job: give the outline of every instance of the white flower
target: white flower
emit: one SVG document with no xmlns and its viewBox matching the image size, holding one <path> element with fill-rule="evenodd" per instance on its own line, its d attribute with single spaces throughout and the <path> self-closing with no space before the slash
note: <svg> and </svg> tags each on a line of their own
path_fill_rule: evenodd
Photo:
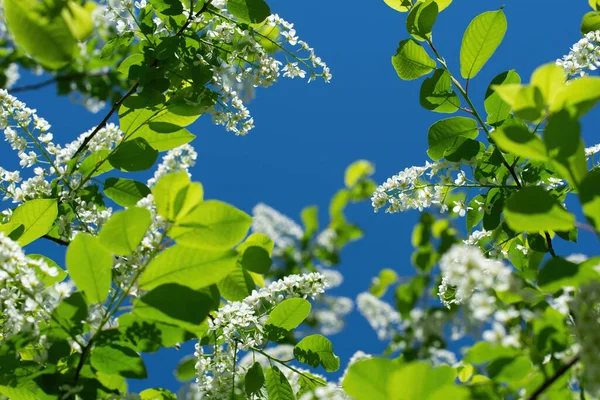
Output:
<svg viewBox="0 0 600 400">
<path fill-rule="evenodd" d="M 458 213 L 461 217 L 465 216 L 467 211 L 472 209 L 471 207 L 467 207 L 464 202 L 465 201 L 460 200 L 458 201 L 454 201 L 455 206 L 453 207 L 453 211 L 454 213 Z"/>
<path fill-rule="evenodd" d="M 371 326 L 376 332 L 379 339 L 382 340 L 392 338 L 400 329 L 401 316 L 396 310 L 387 303 L 367 292 L 363 292 L 358 295 L 356 300 L 358 309 L 360 312 L 367 320 Z"/>
</svg>

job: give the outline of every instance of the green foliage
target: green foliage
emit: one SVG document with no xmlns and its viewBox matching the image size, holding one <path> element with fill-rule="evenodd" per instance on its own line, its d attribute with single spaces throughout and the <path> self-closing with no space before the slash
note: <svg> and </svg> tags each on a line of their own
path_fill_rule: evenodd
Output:
<svg viewBox="0 0 600 400">
<path fill-rule="evenodd" d="M 491 137 L 494 141 L 503 151 L 511 153 L 518 156 L 537 161 L 544 161 L 548 159 L 547 151 L 543 141 L 537 135 L 530 132 L 527 127 L 520 125 L 507 125 L 494 131 Z"/>
<path fill-rule="evenodd" d="M 149 211 L 145 209 L 137 207 L 133 207 L 123 211 L 115 213 L 105 224 L 102 228 L 98 236 L 102 245 L 114 254 L 120 255 L 124 256 L 133 253 L 140 244 L 151 223 L 151 215 Z"/>
<path fill-rule="evenodd" d="M 434 0 L 427 0 L 416 3 L 408 15 L 406 23 L 407 30 L 415 39 L 423 41 L 430 38 L 432 30 L 438 15 L 438 3 Z"/>
<path fill-rule="evenodd" d="M 404 80 L 413 80 L 429 73 L 435 69 L 436 63 L 427 53 L 423 47 L 416 41 L 412 39 L 408 39 L 400 42 L 399 46 L 395 54 L 392 58 L 392 63 L 399 77 Z"/>
<path fill-rule="evenodd" d="M 451 77 L 448 71 L 441 69 L 436 69 L 432 76 L 425 79 L 421 87 L 420 96 L 420 104 L 427 110 L 443 113 L 454 113 L 460 108 L 460 100 L 457 95 L 452 89 L 452 84 Z"/>
<path fill-rule="evenodd" d="M 105 195 L 119 205 L 126 207 L 130 207 L 136 205 L 138 201 L 144 198 L 151 193 L 150 189 L 145 185 L 143 183 L 128 179 L 120 178 L 107 178 L 104 183 L 104 191 Z"/>
<path fill-rule="evenodd" d="M 22 246 L 26 245 L 45 235 L 51 230 L 52 226 L 58 215 L 57 201 L 54 199 L 36 199 L 24 203 L 14 210 L 9 222 L 10 228 L 9 236 L 15 240 Z"/>
<path fill-rule="evenodd" d="M 295 398 L 292 388 L 286 377 L 283 374 L 276 366 L 272 366 L 267 369 L 265 381 L 269 400 L 294 400 Z"/>
<path fill-rule="evenodd" d="M 372 358 L 357 362 L 350 367 L 348 372 L 343 381 L 343 387 L 346 393 L 357 400 L 388 400 L 392 394 L 389 391 L 389 385 L 392 375 L 400 366 L 391 360 L 382 358 Z"/>
<path fill-rule="evenodd" d="M 428 142 L 429 146 L 428 155 L 434 160 L 439 160 L 450 154 L 454 153 L 467 139 L 475 139 L 478 135 L 477 122 L 472 119 L 464 117 L 454 117 L 442 120 L 435 123 L 429 128 L 428 135 Z"/>
<path fill-rule="evenodd" d="M 259 393 L 261 389 L 265 383 L 265 377 L 261 363 L 255 362 L 248 370 L 245 376 L 244 381 L 245 391 L 248 396 Z"/>
<path fill-rule="evenodd" d="M 498 47 L 503 39 L 507 29 L 507 23 L 506 18 L 502 10 L 486 12 L 474 18 L 466 29 L 462 42 L 460 53 L 460 69 L 462 77 L 466 79 L 470 79 L 476 76 Z"/>
<path fill-rule="evenodd" d="M 187 214 L 177 218 L 176 222 L 170 231 L 170 236 L 176 241 L 181 244 L 202 249 L 223 249 L 230 248 L 240 242 L 245 237 L 247 232 L 250 227 L 252 219 L 247 214 L 225 203 L 214 200 L 209 200 L 199 204 Z"/>
<path fill-rule="evenodd" d="M 91 18 L 77 3 L 69 1 L 59 6 L 60 12 L 52 16 L 46 15 L 47 7 L 56 7 L 60 2 L 52 1 L 45 5 L 35 0 L 7 0 L 4 6 L 5 18 L 11 33 L 17 44 L 33 57 L 50 69 L 57 69 L 66 65 L 74 58 L 74 54 L 77 48 L 77 40 L 71 28 L 81 27 L 77 36 L 85 36 L 86 25 L 91 26 Z"/>
<path fill-rule="evenodd" d="M 265 323 L 266 329 L 270 337 L 276 338 L 283 337 L 286 332 L 289 332 L 298 327 L 306 318 L 310 314 L 311 308 L 311 304 L 307 300 L 300 298 L 291 298 L 285 300 L 276 306 L 271 312 Z"/>
<path fill-rule="evenodd" d="M 560 203 L 541 187 L 527 187 L 518 191 L 511 196 L 508 201 L 504 212 L 507 223 L 513 229 L 517 231 L 533 232 L 556 231 L 567 231 L 575 227 L 575 217 L 565 209 Z"/>
<path fill-rule="evenodd" d="M 151 146 L 146 139 L 140 137 L 127 141 L 119 146 L 115 151 L 108 156 L 109 163 L 115 168 L 128 172 L 142 171 L 152 167 L 158 156 L 158 151 L 151 147 Z"/>
<path fill-rule="evenodd" d="M 213 250 L 205 249 L 200 251 L 196 248 L 178 244 L 167 249 L 153 259 L 139 279 L 139 286 L 145 290 L 150 290 L 165 284 L 179 284 L 195 290 L 215 284 L 228 275 L 234 270 L 237 260 L 237 253 L 232 250 Z M 172 260 L 177 260 L 176 264 Z"/>
<path fill-rule="evenodd" d="M 315 334 L 316 335 L 305 336 L 294 348 L 294 355 L 298 361 L 316 368 L 320 365 L 328 372 L 334 372 L 338 370 L 340 366 L 340 361 L 333 351 L 333 345 L 328 339 L 321 335 Z"/>
<path fill-rule="evenodd" d="M 500 126 L 510 115 L 512 103 L 508 104 L 502 98 L 499 93 L 496 93 L 496 86 L 520 84 L 521 80 L 520 76 L 513 69 L 500 74 L 493 79 L 488 88 L 485 95 L 484 106 L 487 113 L 487 123 L 492 126 Z"/>
<path fill-rule="evenodd" d="M 554 257 L 545 264 L 539 272 L 537 283 L 541 290 L 545 292 L 553 293 L 566 287 L 572 287 L 576 288 L 585 283 L 600 279 L 600 274 L 593 268 L 598 259 L 592 260 L 578 264 L 571 262 L 559 257 Z"/>
<path fill-rule="evenodd" d="M 66 258 L 66 265 L 70 276 L 77 288 L 84 292 L 88 300 L 92 303 L 101 303 L 107 299 L 111 285 L 112 257 L 109 251 L 105 249 L 100 240 L 97 237 L 82 233 L 75 237 L 67 249 Z"/>
<path fill-rule="evenodd" d="M 600 230 L 600 170 L 596 169 L 588 173 L 580 184 L 579 192 L 584 214 L 588 220 L 596 230 Z"/>
<path fill-rule="evenodd" d="M 229 0 L 227 3 L 227 8 L 230 13 L 237 18 L 249 23 L 253 23 L 257 24 L 263 22 L 271 13 L 269 6 L 262 0 Z"/>
<path fill-rule="evenodd" d="M 573 187 L 577 187 L 587 172 L 587 165 L 583 143 L 580 137 L 580 126 L 577 120 L 569 116 L 566 110 L 552 115 L 548 119 L 544 135 L 544 141 L 553 165 L 559 175 L 568 180 Z"/>
<path fill-rule="evenodd" d="M 127 378 L 144 379 L 147 377 L 147 373 L 146 368 L 142 359 L 136 352 L 129 348 L 122 346 L 121 345 L 108 345 L 96 347 L 91 351 L 91 365 L 97 370 L 109 374 L 119 375 Z"/>
</svg>

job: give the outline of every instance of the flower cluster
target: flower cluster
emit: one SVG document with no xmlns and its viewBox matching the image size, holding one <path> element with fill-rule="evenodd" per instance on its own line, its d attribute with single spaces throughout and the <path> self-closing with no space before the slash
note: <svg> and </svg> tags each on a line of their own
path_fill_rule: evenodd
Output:
<svg viewBox="0 0 600 400">
<path fill-rule="evenodd" d="M 387 205 L 386 213 L 394 213 L 414 209 L 421 211 L 434 205 L 439 207 L 442 213 L 449 208 L 444 201 L 450 187 L 466 187 L 467 181 L 465 173 L 460 170 L 460 164 L 443 161 L 433 163 L 427 162 L 425 166 L 414 166 L 406 169 L 393 176 L 377 188 L 371 199 L 375 212 Z M 453 211 L 464 217 L 467 210 L 464 202 L 456 202 Z"/>
<path fill-rule="evenodd" d="M 589 392 L 595 395 L 600 395 L 600 365 L 598 355 L 600 351 L 600 282 L 593 282 L 581 286 L 572 304 L 571 309 L 574 318 L 576 322 L 573 326 L 577 340 L 581 348 L 581 359 L 584 365 L 584 373 L 585 389 Z"/>
<path fill-rule="evenodd" d="M 452 246 L 442 257 L 440 261 L 440 267 L 442 279 L 438 292 L 440 299 L 445 306 L 450 308 L 452 304 L 467 304 L 472 317 L 479 321 L 484 321 L 495 311 L 496 297 L 490 293 L 494 290 L 500 292 L 509 290 L 511 281 L 511 269 L 499 261 L 486 258 L 478 247 L 461 244 Z"/>
<path fill-rule="evenodd" d="M 353 311 L 354 305 L 352 299 L 341 296 L 333 296 L 325 294 L 321 294 L 315 298 L 311 312 L 311 316 L 317 323 L 316 329 L 323 335 L 328 336 L 339 333 L 345 327 L 344 317 Z M 328 288 L 331 289 L 340 286 L 343 281 L 343 277 L 341 273 L 335 270 L 324 268 L 318 268 L 319 273 L 323 275 L 328 284 Z"/>
<path fill-rule="evenodd" d="M 214 318 L 209 321 L 209 337 L 214 336 L 216 341 L 226 343 L 222 345 L 214 345 L 212 354 L 206 354 L 201 344 L 197 344 L 195 355 L 199 358 L 196 367 L 198 375 L 197 381 L 200 391 L 211 398 L 219 399 L 228 398 L 231 393 L 231 387 L 236 371 L 236 355 L 239 350 L 245 351 L 265 344 L 266 340 L 263 311 L 271 309 L 286 298 L 313 298 L 323 293 L 328 286 L 324 276 L 318 273 L 311 273 L 303 275 L 290 275 L 259 290 L 254 290 L 251 295 L 241 301 L 227 303 L 216 312 Z"/>
<path fill-rule="evenodd" d="M 401 316 L 392 306 L 367 292 L 363 292 L 358 295 L 356 301 L 358 310 L 367 320 L 371 326 L 376 332 L 379 339 L 382 340 L 392 338 L 401 328 Z"/>
<path fill-rule="evenodd" d="M 252 231 L 258 233 L 266 234 L 275 244 L 274 255 L 281 255 L 285 250 L 296 247 L 304 234 L 303 229 L 293 220 L 269 206 L 260 202 L 252 210 L 253 216 Z M 297 253 L 295 258 L 299 258 L 301 254 Z"/>
<path fill-rule="evenodd" d="M 35 260 L 27 258 L 18 244 L 3 234 L 5 233 L 0 233 L 0 344 L 7 340 L 13 335 L 25 330 L 29 330 L 37 333 L 40 322 L 45 321 L 56 302 L 52 300 L 51 293 L 44 291 L 45 286 L 40 280 L 40 276 L 55 277 L 58 273 L 57 268 L 48 266 L 43 260 Z"/>
<path fill-rule="evenodd" d="M 155 171 L 153 178 L 149 179 L 147 182 L 148 187 L 152 188 L 162 177 L 168 174 L 181 171 L 186 171 L 190 176 L 189 169 L 194 166 L 197 158 L 197 153 L 191 145 L 186 144 L 168 151 Z"/>
<path fill-rule="evenodd" d="M 586 75 L 588 70 L 593 71 L 597 69 L 600 65 L 600 31 L 593 31 L 587 33 L 584 37 L 574 44 L 569 53 L 556 61 L 557 65 L 563 67 L 567 78 Z"/>
</svg>

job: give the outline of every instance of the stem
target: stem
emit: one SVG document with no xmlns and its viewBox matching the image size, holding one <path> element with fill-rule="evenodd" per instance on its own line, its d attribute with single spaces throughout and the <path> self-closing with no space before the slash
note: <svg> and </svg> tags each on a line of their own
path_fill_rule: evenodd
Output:
<svg viewBox="0 0 600 400">
<path fill-rule="evenodd" d="M 25 85 L 13 88 L 9 91 L 12 93 L 16 93 L 34 90 L 40 89 L 44 87 L 49 86 L 55 83 L 74 80 L 82 78 L 88 78 L 102 77 L 107 75 L 107 73 L 87 74 L 82 72 L 80 73 L 76 73 L 65 75 L 59 75 L 38 83 Z"/>
<path fill-rule="evenodd" d="M 250 347 L 250 349 L 259 353 L 266 357 L 268 359 L 276 362 L 283 366 L 300 375 L 315 382 L 320 382 L 320 381 L 313 377 L 304 373 L 293 367 L 284 363 L 284 362 L 277 359 L 271 356 L 267 353 L 259 349 L 254 347 Z"/>
<path fill-rule="evenodd" d="M 577 355 L 571 360 L 566 364 L 556 371 L 553 376 L 552 376 L 542 383 L 542 384 L 527 400 L 535 400 L 547 389 L 563 375 L 580 360 L 580 355 Z"/>
<path fill-rule="evenodd" d="M 481 117 L 467 93 L 469 80 L 466 81 L 467 89 L 466 91 L 450 71 L 444 59 L 440 55 L 430 39 L 426 40 L 438 60 L 449 74 L 452 82 L 463 98 L 469 106 L 472 114 L 476 119 L 485 132 L 489 140 L 491 133 L 486 124 Z M 514 167 L 510 165 L 503 156 L 503 164 L 507 169 L 513 178 L 517 187 L 519 188 L 523 187 L 515 171 Z M 552 257 L 556 257 L 556 253 L 554 251 L 551 238 L 548 232 L 545 232 L 545 237 L 549 251 Z"/>
</svg>

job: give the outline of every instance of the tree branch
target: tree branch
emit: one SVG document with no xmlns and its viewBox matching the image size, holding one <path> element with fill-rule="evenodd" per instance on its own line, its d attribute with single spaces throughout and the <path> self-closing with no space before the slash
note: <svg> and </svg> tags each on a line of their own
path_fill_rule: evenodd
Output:
<svg viewBox="0 0 600 400">
<path fill-rule="evenodd" d="M 535 400 L 546 390 L 554 383 L 572 367 L 580 360 L 580 355 L 577 355 L 570 361 L 555 372 L 554 375 L 549 378 L 544 382 L 542 384 L 527 400 Z"/>
</svg>

